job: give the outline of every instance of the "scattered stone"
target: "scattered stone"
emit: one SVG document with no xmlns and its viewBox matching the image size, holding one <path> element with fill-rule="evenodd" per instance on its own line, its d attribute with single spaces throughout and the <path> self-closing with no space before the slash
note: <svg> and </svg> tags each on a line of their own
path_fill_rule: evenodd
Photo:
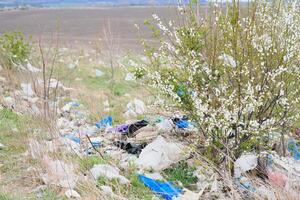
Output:
<svg viewBox="0 0 300 200">
<path fill-rule="evenodd" d="M 131 182 L 128 179 L 118 173 L 120 173 L 120 170 L 117 168 L 107 164 L 100 164 L 98 165 L 94 165 L 94 167 L 90 170 L 94 178 L 97 179 L 102 176 L 108 178 L 109 180 L 113 179 L 117 179 L 119 180 L 121 184 L 128 184 Z"/>
<path fill-rule="evenodd" d="M 74 190 L 70 189 L 65 192 L 66 197 L 70 199 L 71 198 L 78 198 L 76 199 L 80 198 L 81 198 L 81 197 L 78 192 L 77 192 Z"/>
</svg>

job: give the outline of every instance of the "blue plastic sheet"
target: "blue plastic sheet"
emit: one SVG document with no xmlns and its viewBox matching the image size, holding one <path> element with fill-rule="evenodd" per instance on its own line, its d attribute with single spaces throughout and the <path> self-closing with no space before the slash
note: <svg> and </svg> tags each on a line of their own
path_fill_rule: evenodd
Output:
<svg viewBox="0 0 300 200">
<path fill-rule="evenodd" d="M 95 124 L 97 128 L 106 128 L 108 126 L 112 126 L 113 122 L 113 120 L 111 116 L 109 116 L 105 118 Z"/>
<path fill-rule="evenodd" d="M 139 177 L 140 181 L 144 183 L 144 185 L 152 190 L 152 191 L 161 196 L 165 199 L 167 200 L 171 200 L 174 198 L 179 196 L 183 192 L 181 189 L 174 187 L 171 183 L 167 182 L 162 182 L 156 181 L 152 179 L 142 175 L 139 175 Z"/>
<path fill-rule="evenodd" d="M 79 144 L 80 144 L 81 140 L 80 142 L 80 138 L 77 137 L 72 134 L 68 134 L 63 137 L 65 137 Z"/>
<path fill-rule="evenodd" d="M 248 181 L 244 183 L 241 182 L 241 178 L 243 177 L 238 177 L 240 178 L 235 178 L 235 179 L 234 181 L 237 186 L 241 188 L 249 191 L 253 192 L 257 191 L 255 189 L 249 181 Z"/>
<path fill-rule="evenodd" d="M 296 142 L 293 138 L 290 138 L 288 141 L 288 151 L 291 153 L 295 160 L 300 160 L 300 153 L 299 148 Z"/>
<path fill-rule="evenodd" d="M 189 121 L 182 119 L 179 120 L 175 123 L 178 128 L 188 128 L 189 124 L 190 125 Z"/>
</svg>

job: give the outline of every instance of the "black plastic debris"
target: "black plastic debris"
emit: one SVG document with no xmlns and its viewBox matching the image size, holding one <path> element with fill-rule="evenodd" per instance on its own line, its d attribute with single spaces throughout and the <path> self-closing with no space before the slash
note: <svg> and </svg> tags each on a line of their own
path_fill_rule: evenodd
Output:
<svg viewBox="0 0 300 200">
<path fill-rule="evenodd" d="M 116 146 L 126 151 L 130 154 L 132 154 L 139 155 L 144 147 L 148 144 L 147 143 L 137 144 L 132 143 L 124 141 L 115 141 L 117 142 L 112 143 Z"/>
<path fill-rule="evenodd" d="M 140 120 L 142 121 L 138 121 L 134 123 L 129 125 L 127 132 L 127 135 L 130 136 L 135 132 L 140 129 L 148 125 L 149 123 L 145 120 Z"/>
</svg>

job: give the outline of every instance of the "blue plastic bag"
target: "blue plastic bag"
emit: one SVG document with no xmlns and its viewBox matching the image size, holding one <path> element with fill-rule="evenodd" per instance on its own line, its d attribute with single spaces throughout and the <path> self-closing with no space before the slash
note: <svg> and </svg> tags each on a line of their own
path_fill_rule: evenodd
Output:
<svg viewBox="0 0 300 200">
<path fill-rule="evenodd" d="M 291 154 L 292 153 L 293 156 L 295 160 L 300 160 L 300 153 L 299 148 L 294 139 L 290 138 L 288 141 L 288 150 Z"/>
<path fill-rule="evenodd" d="M 64 136 L 64 137 L 69 139 L 79 144 L 80 144 L 81 141 L 80 138 L 77 137 L 72 134 L 68 134 Z"/>
<path fill-rule="evenodd" d="M 189 121 L 182 119 L 179 120 L 175 123 L 178 128 L 188 128 L 189 124 L 190 125 Z"/>
<path fill-rule="evenodd" d="M 108 126 L 112 126 L 113 122 L 113 120 L 111 116 L 109 116 L 105 118 L 95 124 L 97 128 L 106 128 Z"/>
<path fill-rule="evenodd" d="M 152 179 L 142 175 L 139 175 L 139 177 L 140 181 L 144 183 L 144 185 L 152 190 L 152 191 L 161 196 L 165 199 L 167 200 L 171 200 L 174 198 L 179 196 L 183 192 L 181 189 L 174 187 L 171 183 L 167 182 L 162 182 L 156 181 Z"/>
</svg>

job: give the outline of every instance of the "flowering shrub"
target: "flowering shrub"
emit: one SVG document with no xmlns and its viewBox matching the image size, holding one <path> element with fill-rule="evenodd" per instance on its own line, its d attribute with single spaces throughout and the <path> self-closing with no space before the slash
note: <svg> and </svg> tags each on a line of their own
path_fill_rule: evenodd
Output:
<svg viewBox="0 0 300 200">
<path fill-rule="evenodd" d="M 242 14 L 237 4 L 228 5 L 225 10 L 217 5 L 212 6 L 213 11 L 209 17 L 199 19 L 191 7 L 185 11 L 185 25 L 176 26 L 174 22 L 164 23 L 157 15 L 153 15 L 156 26 L 155 32 L 160 44 L 158 49 L 145 44 L 145 51 L 150 61 L 145 65 L 137 69 L 138 75 L 143 77 L 149 85 L 159 89 L 161 93 L 170 98 L 175 106 L 185 112 L 199 125 L 199 141 L 194 141 L 206 148 L 206 152 L 211 158 L 218 159 L 216 151 L 234 152 L 229 156 L 233 158 L 244 151 L 266 149 L 271 145 L 270 140 L 276 131 L 283 136 L 299 117 L 300 83 L 300 11 L 296 3 L 288 4 L 276 1 L 276 3 L 252 3 Z M 161 34 L 156 34 L 158 29 Z"/>
<path fill-rule="evenodd" d="M 26 40 L 24 35 L 20 32 L 7 32 L 0 36 L 0 63 L 9 68 L 23 64 L 25 61 L 29 56 L 31 50 L 31 46 L 27 40 Z"/>
</svg>

